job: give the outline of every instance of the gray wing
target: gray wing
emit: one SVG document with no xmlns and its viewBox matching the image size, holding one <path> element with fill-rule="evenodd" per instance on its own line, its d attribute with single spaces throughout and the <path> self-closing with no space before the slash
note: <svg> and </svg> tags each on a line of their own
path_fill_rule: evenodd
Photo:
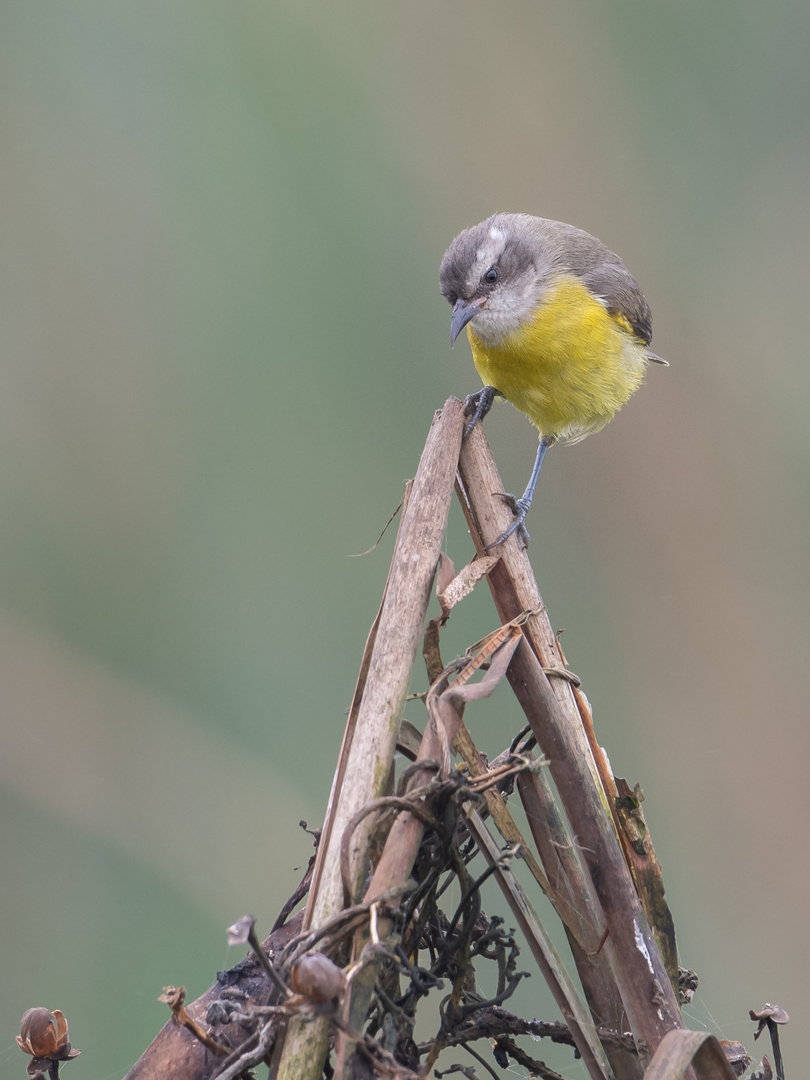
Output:
<svg viewBox="0 0 810 1080">
<path fill-rule="evenodd" d="M 593 293 L 603 299 L 610 313 L 624 318 L 630 325 L 635 335 L 646 345 L 651 341 L 652 334 L 651 313 L 649 306 L 636 281 L 622 263 L 603 263 L 582 274 L 582 280 Z"/>
<path fill-rule="evenodd" d="M 638 338 L 646 345 L 650 343 L 652 331 L 650 308 L 637 283 L 620 258 L 596 237 L 572 225 L 541 218 L 524 218 L 536 236 L 546 244 L 555 262 L 579 276 L 592 292 L 604 300 L 610 313 L 624 318 Z"/>
</svg>

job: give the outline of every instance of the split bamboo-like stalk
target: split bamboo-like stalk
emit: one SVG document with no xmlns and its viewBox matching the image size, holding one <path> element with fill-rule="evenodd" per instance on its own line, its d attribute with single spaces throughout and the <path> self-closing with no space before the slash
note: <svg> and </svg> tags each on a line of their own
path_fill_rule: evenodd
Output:
<svg viewBox="0 0 810 1080">
<path fill-rule="evenodd" d="M 464 422 L 463 403 L 451 398 L 434 418 L 401 523 L 361 698 L 350 714 L 329 805 L 307 909 L 306 923 L 316 927 L 344 904 L 340 854 L 343 831 L 357 812 L 368 802 L 384 793 L 393 761 L 406 693 L 423 629 L 435 571 L 438 563 L 451 501 Z M 320 1076 L 330 1030 L 329 1021 L 293 1020 L 289 1025 L 277 1069 L 278 1080 L 303 1080 Z M 353 888 L 356 895 L 368 868 L 372 818 L 366 819 L 355 831 L 350 855 Z"/>
<path fill-rule="evenodd" d="M 613 824 L 611 811 L 568 680 L 546 674 L 564 668 L 558 643 L 542 602 L 526 553 L 517 541 L 504 543 L 502 558 L 487 577 L 500 620 L 507 622 L 526 609 L 543 609 L 524 627 L 524 641 L 518 649 L 507 676 L 545 756 L 605 919 L 606 936 L 603 947 L 609 959 L 612 975 L 643 1063 L 649 1060 L 667 1031 L 684 1026 L 677 999 L 640 902 Z M 459 464 L 459 482 L 463 508 L 473 537 L 482 550 L 509 525 L 509 511 L 496 494 L 504 489 L 481 429 L 476 427 L 463 444 Z"/>
</svg>

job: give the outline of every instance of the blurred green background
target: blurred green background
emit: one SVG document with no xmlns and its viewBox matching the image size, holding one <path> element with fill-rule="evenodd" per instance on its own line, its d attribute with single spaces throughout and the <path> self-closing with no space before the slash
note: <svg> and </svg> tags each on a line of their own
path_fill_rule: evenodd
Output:
<svg viewBox="0 0 810 1080">
<path fill-rule="evenodd" d="M 437 263 L 452 236 L 497 209 L 533 212 L 584 226 L 620 253 L 642 284 L 655 314 L 654 348 L 669 359 L 604 434 L 550 455 L 530 518 L 531 555 L 546 602 L 594 707 L 598 733 L 618 773 L 641 783 L 678 930 L 682 959 L 702 976 L 687 1022 L 751 1044 L 747 1009 L 778 1001 L 802 1024 L 810 1009 L 803 946 L 808 885 L 806 686 L 810 447 L 807 347 L 810 9 L 803 3 L 570 0 L 566 3 L 276 0 L 9 1 L 0 8 L 0 259 L 0 727 L 2 742 L 0 1072 L 21 1077 L 26 1066 L 12 1039 L 27 1006 L 61 1007 L 83 1056 L 70 1076 L 120 1077 L 165 1020 L 160 987 L 184 982 L 193 998 L 243 953 L 225 948 L 223 928 L 249 910 L 266 932 L 312 850 L 297 821 L 320 825 L 361 649 L 385 578 L 392 537 L 364 559 L 414 471 L 435 407 L 478 386 L 465 341 L 449 351 L 449 309 L 437 292 Z M 507 487 L 523 489 L 536 442 L 527 421 L 504 405 L 486 423 Z M 518 723 L 503 692 L 467 717 L 484 747 L 497 753 Z M 449 640 L 460 650 L 495 623 L 485 598 L 452 620 Z M 451 517 L 447 548 L 459 566 L 471 550 L 460 515 Z"/>
</svg>

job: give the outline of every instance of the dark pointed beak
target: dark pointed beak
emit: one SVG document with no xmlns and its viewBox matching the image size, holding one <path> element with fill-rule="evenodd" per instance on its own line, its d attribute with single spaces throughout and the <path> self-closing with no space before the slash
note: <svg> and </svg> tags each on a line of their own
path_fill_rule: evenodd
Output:
<svg viewBox="0 0 810 1080">
<path fill-rule="evenodd" d="M 460 333 L 460 332 L 481 309 L 486 303 L 486 297 L 480 297 L 468 302 L 462 298 L 458 299 L 453 307 L 451 325 L 451 347 Z"/>
</svg>

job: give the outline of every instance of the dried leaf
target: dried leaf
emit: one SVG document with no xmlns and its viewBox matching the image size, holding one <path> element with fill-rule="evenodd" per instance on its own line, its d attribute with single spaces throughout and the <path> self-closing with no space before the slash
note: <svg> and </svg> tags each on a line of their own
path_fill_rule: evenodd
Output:
<svg viewBox="0 0 810 1080">
<path fill-rule="evenodd" d="M 442 692 L 434 683 L 426 698 L 427 709 L 436 727 L 441 749 L 441 776 L 448 776 L 451 768 L 451 750 L 465 704 L 469 701 L 488 697 L 504 676 L 521 636 L 521 632 L 517 627 L 508 626 L 501 628 L 485 640 L 486 644 L 462 671 L 453 685 Z M 492 656 L 494 657 L 488 671 L 479 682 L 472 684 L 466 683 L 472 674 Z"/>
<path fill-rule="evenodd" d="M 694 1073 L 702 1080 L 736 1080 L 736 1073 L 727 1059 L 717 1038 L 707 1032 L 695 1032 L 682 1029 L 672 1029 L 664 1036 L 644 1074 L 644 1080 L 681 1080 L 690 1066 L 694 1066 Z"/>
<path fill-rule="evenodd" d="M 721 1047 L 732 1068 L 737 1076 L 741 1076 L 747 1069 L 752 1062 L 752 1058 L 747 1052 L 744 1046 L 739 1041 L 721 1039 L 720 1042 Z"/>
<path fill-rule="evenodd" d="M 442 617 L 445 622 L 453 607 L 472 591 L 479 580 L 486 575 L 501 558 L 500 554 L 480 556 L 469 563 L 456 575 L 452 577 L 440 587 L 437 578 L 437 595 L 442 607 Z"/>
<path fill-rule="evenodd" d="M 418 755 L 423 733 L 414 725 L 410 721 L 403 719 L 400 726 L 400 730 L 397 742 L 397 751 L 403 754 L 411 761 L 415 761 Z"/>
<path fill-rule="evenodd" d="M 441 676 L 444 668 L 440 650 L 440 625 L 442 625 L 442 617 L 432 619 L 428 622 L 423 641 L 423 657 L 425 662 L 429 684 L 433 685 Z"/>
<path fill-rule="evenodd" d="M 625 779 L 617 776 L 614 779 L 618 796 L 614 804 L 619 825 L 626 841 L 625 848 L 638 893 L 648 920 L 653 931 L 671 982 L 676 993 L 680 994 L 682 987 L 677 960 L 677 951 L 674 920 L 666 898 L 662 872 L 655 852 L 650 841 L 648 830 L 641 806 L 644 800 L 643 792 L 638 784 L 632 790 Z"/>
<path fill-rule="evenodd" d="M 447 554 L 443 552 L 440 554 L 436 574 L 436 591 L 437 597 L 441 600 L 441 596 L 456 576 L 456 572 L 453 562 Z"/>
<path fill-rule="evenodd" d="M 486 644 L 460 674 L 457 681 L 441 696 L 454 704 L 465 704 L 470 701 L 483 699 L 491 695 L 504 676 L 522 636 L 520 628 L 510 626 L 497 631 L 486 640 Z M 490 667 L 479 682 L 470 685 L 467 681 L 477 668 L 492 657 Z"/>
<path fill-rule="evenodd" d="M 761 1064 L 762 1068 L 761 1072 L 752 1074 L 751 1080 L 773 1080 L 773 1068 L 767 1056 L 763 1056 Z"/>
</svg>

